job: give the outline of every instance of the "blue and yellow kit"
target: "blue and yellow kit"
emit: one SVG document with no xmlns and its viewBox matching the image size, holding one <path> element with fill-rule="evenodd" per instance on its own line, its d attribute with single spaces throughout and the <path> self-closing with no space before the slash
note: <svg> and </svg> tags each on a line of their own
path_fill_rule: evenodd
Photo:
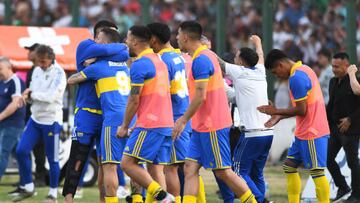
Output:
<svg viewBox="0 0 360 203">
<path fill-rule="evenodd" d="M 91 65 L 80 72 L 87 79 L 96 81 L 96 89 L 97 95 L 100 99 L 101 107 L 103 118 L 102 130 L 100 144 L 102 163 L 120 163 L 122 152 L 126 143 L 126 138 L 117 138 L 116 135 L 117 127 L 122 124 L 125 112 L 127 100 L 130 93 L 130 83 L 129 70 L 125 62 L 116 62 L 104 60 L 100 60 Z"/>
</svg>

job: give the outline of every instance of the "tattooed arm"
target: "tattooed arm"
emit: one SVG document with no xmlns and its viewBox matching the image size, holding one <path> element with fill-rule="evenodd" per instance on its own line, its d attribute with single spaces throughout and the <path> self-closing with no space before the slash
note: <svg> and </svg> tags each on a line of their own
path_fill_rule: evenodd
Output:
<svg viewBox="0 0 360 203">
<path fill-rule="evenodd" d="M 82 72 L 80 72 L 75 74 L 74 74 L 69 77 L 67 83 L 70 85 L 72 85 L 80 83 L 88 79 L 86 77 L 83 73 L 82 75 Z"/>
<path fill-rule="evenodd" d="M 140 96 L 143 86 L 132 86 L 131 89 L 130 96 L 129 96 L 126 108 L 126 110 L 123 123 L 122 124 L 118 129 L 117 135 L 119 136 L 117 137 L 123 137 L 127 135 L 129 126 L 138 109 L 140 100 Z"/>
</svg>

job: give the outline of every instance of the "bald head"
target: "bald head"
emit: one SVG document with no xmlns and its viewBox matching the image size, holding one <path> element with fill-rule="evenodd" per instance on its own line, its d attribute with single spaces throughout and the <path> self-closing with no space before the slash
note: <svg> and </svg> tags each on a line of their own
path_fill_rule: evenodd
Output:
<svg viewBox="0 0 360 203">
<path fill-rule="evenodd" d="M 13 73 L 12 70 L 12 66 L 9 59 L 6 57 L 2 57 L 1 55 L 0 60 L 0 80 L 7 80 L 11 77 Z"/>
</svg>

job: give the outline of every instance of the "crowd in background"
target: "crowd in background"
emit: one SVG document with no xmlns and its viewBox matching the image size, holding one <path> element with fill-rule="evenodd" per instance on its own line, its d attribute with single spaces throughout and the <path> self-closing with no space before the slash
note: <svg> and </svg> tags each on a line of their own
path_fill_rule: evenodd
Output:
<svg viewBox="0 0 360 203">
<path fill-rule="evenodd" d="M 321 0 L 317 1 L 303 0 L 273 0 L 274 10 L 274 18 L 273 47 L 285 50 L 293 60 L 301 59 L 306 63 L 311 65 L 316 64 L 316 53 L 322 48 L 329 48 L 332 52 L 346 50 L 345 40 L 346 36 L 346 13 L 345 0 Z M 150 0 L 150 14 L 153 21 L 166 22 L 173 30 L 173 42 L 176 43 L 175 36 L 176 30 L 180 22 L 187 20 L 197 20 L 205 29 L 205 34 L 213 43 L 216 48 L 215 38 L 216 28 L 216 0 Z M 244 46 L 252 46 L 248 38 L 253 34 L 262 35 L 262 19 L 261 0 L 229 0 L 227 8 L 226 35 L 226 45 L 228 51 L 232 51 Z M 71 26 L 72 19 L 71 6 L 72 1 L 68 0 L 53 1 L 49 0 L 16 0 L 12 5 L 13 16 L 12 25 L 28 25 L 62 27 Z M 96 21 L 100 19 L 108 19 L 114 21 L 123 33 L 132 25 L 141 23 L 141 4 L 139 0 L 80 0 L 80 7 L 79 26 L 92 28 Z M 360 4 L 357 3 L 357 39 L 360 40 Z M 0 24 L 4 19 L 4 3 L 0 3 Z M 360 53 L 360 42 L 357 46 L 358 53 Z"/>
</svg>

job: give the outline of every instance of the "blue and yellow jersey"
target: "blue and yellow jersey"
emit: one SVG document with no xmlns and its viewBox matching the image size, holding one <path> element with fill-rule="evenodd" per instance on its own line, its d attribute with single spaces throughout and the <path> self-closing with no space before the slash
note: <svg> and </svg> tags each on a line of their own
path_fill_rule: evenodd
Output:
<svg viewBox="0 0 360 203">
<path fill-rule="evenodd" d="M 86 59 L 97 57 L 105 57 L 103 56 L 112 57 L 116 57 L 117 61 L 127 61 L 129 57 L 128 47 L 124 44 L 119 43 L 107 44 L 97 44 L 92 40 L 88 39 L 81 42 L 78 46 L 76 52 L 76 63 L 78 72 L 82 71 L 85 67 L 83 64 Z M 76 108 L 84 108 L 93 113 L 97 110 L 101 110 L 100 102 L 97 96 L 95 88 L 95 83 L 92 79 L 79 84 L 76 99 Z"/>
<path fill-rule="evenodd" d="M 174 120 L 176 120 L 185 113 L 189 105 L 189 94 L 187 84 L 185 65 L 184 60 L 181 55 L 177 53 L 170 48 L 164 49 L 159 52 L 163 61 L 164 61 L 168 68 L 170 84 L 170 89 L 172 105 Z"/>
<path fill-rule="evenodd" d="M 214 73 L 214 67 L 210 59 L 205 55 L 199 55 L 193 59 L 192 70 L 192 75 L 195 81 L 195 82 L 200 81 L 208 81 L 210 78 Z"/>
<path fill-rule="evenodd" d="M 154 52 L 150 49 L 148 49 L 143 51 L 131 65 L 130 71 L 131 85 L 132 86 L 143 86 L 148 82 L 149 82 L 155 78 L 156 74 L 156 69 L 154 64 L 151 59 L 143 55 L 149 54 Z M 171 128 L 153 128 L 156 132 L 167 136 L 171 136 Z M 161 104 L 159 104 L 158 108 L 162 108 Z"/>
<path fill-rule="evenodd" d="M 83 76 L 90 80 L 96 80 L 96 89 L 97 95 L 100 99 L 101 107 L 103 114 L 104 121 L 103 125 L 110 126 L 118 126 L 122 124 L 128 98 L 130 91 L 130 83 L 129 70 L 125 62 L 114 62 L 110 61 L 100 60 L 91 65 L 80 72 Z"/>
<path fill-rule="evenodd" d="M 312 84 L 310 79 L 308 75 L 304 72 L 300 70 L 293 70 L 289 79 L 289 87 L 292 94 L 294 98 L 294 102 L 301 101 L 307 99 L 308 95 L 308 94 L 312 89 Z"/>
</svg>

